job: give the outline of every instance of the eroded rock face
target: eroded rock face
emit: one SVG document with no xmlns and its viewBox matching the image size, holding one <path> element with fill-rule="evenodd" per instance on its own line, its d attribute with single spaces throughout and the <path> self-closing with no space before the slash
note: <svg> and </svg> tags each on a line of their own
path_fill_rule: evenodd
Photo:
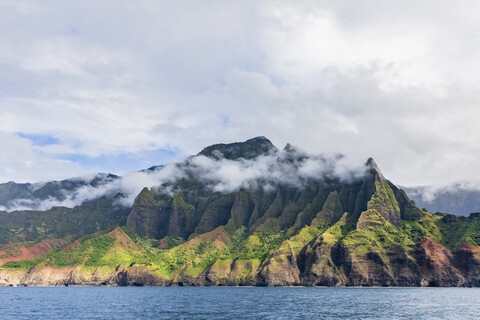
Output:
<svg viewBox="0 0 480 320">
<path fill-rule="evenodd" d="M 438 286 L 449 287 L 466 286 L 475 287 L 480 286 L 480 248 L 467 244 L 460 247 L 453 253 L 430 238 L 418 245 L 413 252 L 414 258 L 400 246 L 393 246 L 387 254 L 377 251 L 374 247 L 366 252 L 359 247 L 353 246 L 341 241 L 334 245 L 321 235 L 311 244 L 305 246 L 301 251 L 287 243 L 261 264 L 259 260 L 219 260 L 196 277 L 185 272 L 188 264 L 170 279 L 161 275 L 158 271 L 151 270 L 144 266 L 131 266 L 127 268 L 119 266 L 113 270 L 98 268 L 90 271 L 77 267 L 56 268 L 51 266 L 46 266 L 25 270 L 0 269 L 0 286 L 62 286 L 77 285 L 100 286 L 207 286 L 212 285 L 229 286 L 246 285 L 269 286 L 293 286 L 297 285 L 316 286 Z"/>
<path fill-rule="evenodd" d="M 22 281 L 25 276 L 28 272 L 25 270 L 18 270 L 0 269 L 0 287 L 13 286 L 22 286 Z"/>
<path fill-rule="evenodd" d="M 119 266 L 112 271 L 97 269 L 90 271 L 79 269 L 74 267 L 56 268 L 49 266 L 45 266 L 41 268 L 35 268 L 29 271 L 25 270 L 12 270 L 0 269 L 0 286 L 68 286 L 72 285 L 85 286 L 160 286 L 171 285 L 167 280 L 142 266 L 134 266 L 126 270 L 123 266 Z"/>
<path fill-rule="evenodd" d="M 264 175 L 240 188 L 226 192 L 215 191 L 217 182 L 209 182 L 196 172 L 197 164 L 190 158 L 176 165 L 185 174 L 165 184 L 143 189 L 136 199 L 127 220 L 125 209 L 112 208 L 113 198 L 100 198 L 73 209 L 54 208 L 44 213 L 32 212 L 0 213 L 0 243 L 7 245 L 0 248 L 0 268 L 0 285 L 32 285 L 36 286 L 85 285 L 139 286 L 170 285 L 262 285 L 276 286 L 297 285 L 342 286 L 480 286 L 480 214 L 472 214 L 469 218 L 443 214 L 432 215 L 417 208 L 406 194 L 383 176 L 373 159 L 368 159 L 363 176 L 340 180 L 328 159 L 307 155 L 288 144 L 281 153 L 263 136 L 240 143 L 212 145 L 199 153 L 198 159 L 212 161 L 237 161 L 244 164 L 259 157 L 276 157 L 265 172 L 272 172 L 273 180 Z M 311 176 L 302 174 L 309 161 L 315 161 L 327 171 Z M 277 167 L 299 175 L 281 182 L 277 179 Z M 24 187 L 12 185 L 4 187 L 16 194 Z M 125 226 L 129 228 L 110 231 L 113 225 Z M 47 214 L 51 215 L 45 230 L 43 223 Z M 166 251 L 153 250 L 154 240 L 159 240 L 156 246 Z M 135 241 L 128 236 L 132 230 L 136 234 Z M 24 241 L 33 238 L 43 242 Z M 92 237 L 81 238 L 86 233 Z"/>
<path fill-rule="evenodd" d="M 401 225 L 401 211 L 392 189 L 390 187 L 386 181 L 380 178 L 380 174 L 376 174 L 375 179 L 375 192 L 367 204 L 367 210 L 363 211 L 360 216 L 357 223 L 357 229 L 364 229 L 370 227 L 380 226 L 387 222 L 388 222 L 397 227 Z"/>
<path fill-rule="evenodd" d="M 45 266 L 41 268 L 35 268 L 28 273 L 26 275 L 22 280 L 23 284 L 30 286 L 61 286 L 69 284 L 74 267 L 59 268 L 55 268 L 50 266 Z"/>
<path fill-rule="evenodd" d="M 391 269 L 393 273 L 395 281 L 395 285 L 405 287 L 420 286 L 423 278 L 420 268 L 417 263 L 411 255 L 406 251 L 404 247 L 398 245 L 390 247 L 391 250 L 388 255 L 390 263 Z"/>
<path fill-rule="evenodd" d="M 298 266 L 297 257 L 288 244 L 283 250 L 276 251 L 273 256 L 262 264 L 258 273 L 257 280 L 259 285 L 278 286 L 285 286 L 300 285 L 300 270 Z"/>
<path fill-rule="evenodd" d="M 141 235 L 149 237 L 162 238 L 167 234 L 172 207 L 170 201 L 162 201 L 162 199 L 156 199 L 153 192 L 147 188 L 144 188 L 135 200 L 135 204 L 127 219 L 127 226 Z"/>
<path fill-rule="evenodd" d="M 339 246 L 340 255 L 344 260 L 339 262 L 343 265 L 347 279 L 347 285 L 352 286 L 395 286 L 395 280 L 391 270 L 390 270 L 387 257 L 380 252 L 374 252 L 360 253 L 354 248 L 343 244 Z"/>
<path fill-rule="evenodd" d="M 231 273 L 233 261 L 231 260 L 217 260 L 208 271 L 205 276 L 207 281 L 212 284 L 221 285 L 228 285 L 229 275 Z"/>
<path fill-rule="evenodd" d="M 134 266 L 126 271 L 124 276 L 120 285 L 133 286 L 164 286 L 169 283 L 163 278 L 155 274 L 143 266 L 137 266 L 139 267 Z"/>
<path fill-rule="evenodd" d="M 469 244 L 465 244 L 460 247 L 454 252 L 454 264 L 457 269 L 463 274 L 465 281 L 464 285 L 471 287 L 476 287 L 480 286 L 480 248 L 473 246 Z"/>
<path fill-rule="evenodd" d="M 259 260 L 217 260 L 205 274 L 206 285 L 229 286 L 253 286 L 258 284 L 256 277 L 259 268 L 260 262 Z"/>
<path fill-rule="evenodd" d="M 428 236 L 425 241 L 417 247 L 417 249 L 415 253 L 419 267 L 423 276 L 422 285 L 427 286 L 461 286 L 465 284 L 465 279 L 462 274 L 454 265 L 454 258 L 450 251 L 430 238 Z"/>
<path fill-rule="evenodd" d="M 307 249 L 305 254 L 306 258 L 305 265 L 302 282 L 307 285 L 318 286 L 343 286 L 348 282 L 343 271 L 335 264 L 334 260 L 338 262 L 339 259 L 338 254 L 338 248 L 325 242 L 323 236 L 320 236 L 311 247 Z"/>
</svg>

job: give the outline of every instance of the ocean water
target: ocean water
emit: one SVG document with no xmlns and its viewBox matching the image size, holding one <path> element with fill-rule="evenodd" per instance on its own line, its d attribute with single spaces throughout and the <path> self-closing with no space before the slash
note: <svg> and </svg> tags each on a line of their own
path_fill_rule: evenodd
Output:
<svg viewBox="0 0 480 320">
<path fill-rule="evenodd" d="M 0 289 L 0 319 L 187 319 L 423 319 L 480 319 L 480 289 L 458 288 L 337 288 L 305 287 L 42 287 L 9 287 Z"/>
</svg>

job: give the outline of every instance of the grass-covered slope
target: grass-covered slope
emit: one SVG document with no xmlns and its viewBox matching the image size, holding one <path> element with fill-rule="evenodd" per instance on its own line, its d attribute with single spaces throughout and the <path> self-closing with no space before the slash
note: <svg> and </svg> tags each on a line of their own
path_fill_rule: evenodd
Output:
<svg viewBox="0 0 480 320">
<path fill-rule="evenodd" d="M 22 248 L 17 246 L 0 252 L 0 283 L 7 284 L 6 279 L 14 273 L 19 274 L 16 285 L 82 285 L 254 285 L 341 285 L 412 286 L 431 285 L 456 286 L 461 285 L 478 286 L 478 273 L 480 266 L 480 250 L 470 234 L 479 234 L 479 217 L 475 216 L 457 221 L 447 230 L 448 223 L 444 217 L 425 212 L 418 221 L 401 221 L 401 225 L 396 226 L 387 221 L 382 224 L 374 224 L 361 228 L 351 228 L 348 223 L 348 213 L 344 213 L 337 222 L 319 226 L 305 226 L 290 237 L 284 232 L 255 232 L 248 234 L 245 227 L 228 231 L 222 226 L 182 243 L 181 238 L 170 238 L 170 248 L 158 248 L 161 241 L 151 238 L 146 239 L 125 228 L 84 237 L 67 245 L 63 242 L 30 256 L 25 260 L 16 260 L 17 255 L 21 259 Z M 23 245 L 31 248 L 37 246 L 32 243 Z M 451 243 L 452 239 L 457 239 L 456 244 Z"/>
<path fill-rule="evenodd" d="M 115 204 L 115 198 L 101 197 L 97 199 L 84 202 L 82 205 L 73 208 L 61 207 L 54 207 L 45 211 L 11 211 L 13 212 L 0 211 L 0 245 L 13 242 L 26 241 L 38 241 L 51 238 L 61 238 L 69 236 L 76 237 L 97 232 L 118 225 L 124 225 L 131 209 Z"/>
<path fill-rule="evenodd" d="M 0 184 L 0 206 L 4 211 L 0 210 L 0 245 L 22 241 L 40 241 L 44 239 L 61 238 L 68 236 L 80 236 L 97 232 L 118 225 L 124 225 L 131 209 L 119 205 L 117 200 L 123 195 L 114 190 L 96 197 L 88 195 L 84 199 L 92 199 L 81 201 L 74 196 L 86 195 L 91 192 L 95 193 L 96 188 L 100 188 L 120 178 L 118 176 L 100 173 L 90 177 L 68 179 L 60 181 L 52 181 L 41 184 L 19 184 L 12 182 Z M 74 208 L 62 206 L 64 200 L 67 204 L 79 202 Z M 51 208 L 47 210 L 41 209 L 44 207 Z M 31 208 L 26 211 L 25 207 Z"/>
<path fill-rule="evenodd" d="M 404 192 L 383 177 L 375 163 L 370 158 L 363 177 L 346 181 L 330 175 L 305 179 L 296 184 L 281 183 L 265 185 L 260 183 L 247 185 L 233 191 L 217 192 L 194 175 L 187 175 L 167 185 L 142 189 L 130 212 L 117 209 L 106 199 L 96 199 L 86 211 L 83 206 L 72 209 L 55 208 L 37 215 L 21 212 L 0 214 L 0 236 L 19 241 L 4 245 L 0 251 L 0 285 L 272 285 L 371 286 L 480 286 L 480 215 L 472 214 L 468 218 L 445 214 L 432 214 L 417 208 Z M 234 143 L 204 150 L 205 155 L 220 159 L 226 155 L 235 159 L 243 155 L 255 157 L 255 150 Z M 299 166 L 309 158 L 289 147 L 285 157 L 278 159 L 282 166 Z M 270 150 L 270 146 L 261 138 L 250 143 L 264 143 L 260 155 Z"/>
</svg>

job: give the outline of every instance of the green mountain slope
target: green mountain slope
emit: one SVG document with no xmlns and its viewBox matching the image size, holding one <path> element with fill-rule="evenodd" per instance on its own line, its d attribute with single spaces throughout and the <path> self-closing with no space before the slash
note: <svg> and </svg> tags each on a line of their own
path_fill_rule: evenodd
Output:
<svg viewBox="0 0 480 320">
<path fill-rule="evenodd" d="M 197 156 L 177 165 L 184 174 L 159 186 L 142 189 L 131 208 L 118 211 L 110 200 L 100 198 L 92 203 L 89 211 L 82 211 L 85 205 L 72 209 L 56 208 L 40 213 L 38 220 L 23 217 L 17 212 L 0 214 L 1 234 L 9 234 L 16 225 L 28 226 L 27 231 L 45 232 L 42 237 L 33 237 L 35 241 L 6 244 L 0 252 L 0 285 L 271 285 L 382 286 L 480 286 L 480 216 L 476 214 L 466 217 L 444 214 L 431 214 L 417 208 L 404 192 L 384 177 L 372 159 L 367 160 L 364 173 L 348 177 L 336 175 L 331 163 L 325 159 L 307 155 L 288 146 L 281 152 L 262 136 L 243 143 L 214 145 L 205 149 Z M 209 164 L 241 165 L 247 174 L 253 161 L 266 163 L 267 175 L 257 175 L 234 188 L 218 190 L 219 181 L 198 174 L 198 159 Z M 323 170 L 305 175 L 304 170 L 319 162 Z M 20 233 L 8 237 L 22 241 L 29 240 Z M 62 223 L 79 226 L 73 233 L 70 227 L 61 228 Z M 279 171 L 284 179 L 277 179 Z"/>
</svg>

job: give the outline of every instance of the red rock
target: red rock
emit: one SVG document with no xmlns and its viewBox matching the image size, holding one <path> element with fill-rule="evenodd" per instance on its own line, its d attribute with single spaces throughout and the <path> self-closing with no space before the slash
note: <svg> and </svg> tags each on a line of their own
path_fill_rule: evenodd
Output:
<svg viewBox="0 0 480 320">
<path fill-rule="evenodd" d="M 416 252 L 417 262 L 423 275 L 422 285 L 427 286 L 446 286 L 444 287 L 453 286 L 461 286 L 465 284 L 465 279 L 460 271 L 454 265 L 454 258 L 451 252 L 447 249 L 439 244 L 429 237 L 427 237 L 423 243 L 418 246 Z"/>
</svg>

